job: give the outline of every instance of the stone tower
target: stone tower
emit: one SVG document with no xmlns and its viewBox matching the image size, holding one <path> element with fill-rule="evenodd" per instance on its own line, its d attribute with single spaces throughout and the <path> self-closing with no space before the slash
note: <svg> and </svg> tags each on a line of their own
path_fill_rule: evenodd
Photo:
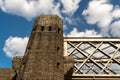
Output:
<svg viewBox="0 0 120 80">
<path fill-rule="evenodd" d="M 62 22 L 61 18 L 60 18 L 56 15 L 43 15 L 39 17 L 37 17 L 39 18 L 35 21 L 33 29 L 29 40 L 25 54 L 22 60 L 21 66 L 19 72 L 18 70 L 18 74 L 16 75 L 17 80 L 64 80 L 64 70 L 63 65 L 64 67 L 63 50 L 63 29 Z"/>
</svg>

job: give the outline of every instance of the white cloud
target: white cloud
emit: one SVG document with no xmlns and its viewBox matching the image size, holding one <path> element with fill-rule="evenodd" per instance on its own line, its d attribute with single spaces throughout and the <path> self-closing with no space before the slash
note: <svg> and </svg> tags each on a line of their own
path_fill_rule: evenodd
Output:
<svg viewBox="0 0 120 80">
<path fill-rule="evenodd" d="M 58 1 L 54 0 L 16 0 L 18 1 L 14 0 L 0 0 L 0 4 L 1 8 L 0 8 L 3 12 L 14 15 L 20 16 L 30 21 L 31 20 L 36 17 L 42 14 L 56 14 L 61 17 L 64 21 L 65 23 L 67 22 L 69 24 L 76 25 L 77 21 L 78 23 L 80 19 L 79 16 L 77 19 L 72 16 L 76 11 L 79 7 L 79 3 L 83 0 L 59 0 Z M 63 15 L 63 13 L 66 17 L 64 19 Z"/>
<path fill-rule="evenodd" d="M 21 16 L 29 20 L 30 20 L 35 17 L 39 16 L 41 14 L 56 14 L 60 16 L 61 17 L 62 17 L 61 15 L 62 12 L 66 14 L 69 15 L 74 14 L 74 13 L 79 7 L 79 2 L 82 0 L 68 0 L 70 1 L 66 0 L 61 0 L 57 2 L 54 1 L 56 0 L 3 0 L 5 1 L 1 0 L 0 0 L 1 10 L 7 13 L 9 13 L 14 15 Z M 64 9 L 63 8 L 61 13 L 61 11 L 60 6 L 61 8 L 61 4 L 62 4 Z"/>
<path fill-rule="evenodd" d="M 66 0 L 61 0 L 62 4 L 64 9 L 63 10 L 62 9 L 63 13 L 67 13 L 68 15 L 72 15 L 79 7 L 79 2 L 80 4 L 81 0 L 68 0 L 70 1 Z"/>
<path fill-rule="evenodd" d="M 111 12 L 113 8 L 113 5 L 108 2 L 110 1 L 106 0 L 93 0 L 89 2 L 88 8 L 83 11 L 82 15 L 84 15 L 86 19 L 89 24 L 96 24 L 100 27 L 106 27 L 110 25 L 108 24 L 110 24 L 112 20 L 112 18 L 111 14 L 112 16 Z"/>
<path fill-rule="evenodd" d="M 116 6 L 112 13 L 113 17 L 113 19 L 119 19 L 120 17 L 120 7 Z"/>
<path fill-rule="evenodd" d="M 20 38 L 22 37 L 12 37 L 12 36 L 8 38 L 5 42 L 5 44 L 3 49 L 7 56 L 11 58 L 13 58 L 15 56 L 22 56 L 24 54 L 28 41 L 28 37 Z"/>
<path fill-rule="evenodd" d="M 88 24 L 98 24 L 96 25 L 100 28 L 101 34 L 104 36 L 108 36 L 109 38 L 110 34 L 109 34 L 110 32 L 112 36 L 117 37 L 118 37 L 119 29 L 118 31 L 119 27 L 119 26 L 113 28 L 113 26 L 117 26 L 115 24 L 116 22 L 117 24 L 120 19 L 120 7 L 118 5 L 114 5 L 110 3 L 110 0 L 93 0 L 89 2 L 88 8 L 84 10 L 82 14 L 85 18 Z M 115 32 L 116 34 L 113 33 Z"/>
<path fill-rule="evenodd" d="M 78 23 L 82 20 L 78 17 L 77 18 L 73 17 L 64 17 L 63 21 L 66 22 L 67 22 L 72 25 L 75 25 L 80 24 Z"/>
<path fill-rule="evenodd" d="M 93 30 L 87 30 L 84 32 L 77 32 L 79 31 L 75 28 L 73 28 L 73 29 L 70 33 L 65 36 L 70 37 L 103 37 L 101 36 L 103 35 L 99 34 Z"/>
<path fill-rule="evenodd" d="M 2 1 L 2 0 L 0 0 L 0 7 L 1 9 Z"/>
<path fill-rule="evenodd" d="M 65 25 L 63 25 L 63 30 L 66 30 L 67 28 L 67 26 Z"/>
<path fill-rule="evenodd" d="M 52 10 L 51 14 L 55 14 L 59 15 L 59 17 L 63 18 L 62 17 L 60 13 L 62 12 L 60 12 L 60 8 L 61 4 L 60 3 L 56 3 L 56 6 L 55 4 Z"/>
<path fill-rule="evenodd" d="M 117 21 L 111 24 L 110 28 L 110 32 L 113 37 L 120 37 L 120 20 L 118 21 Z"/>
<path fill-rule="evenodd" d="M 59 12 L 59 9 L 60 3 L 56 3 L 55 5 L 54 0 L 16 0 L 18 1 L 14 0 L 4 0 L 2 3 L 2 7 L 1 8 L 4 12 L 9 13 L 16 15 L 21 16 L 29 20 L 30 20 L 35 17 L 40 15 L 41 14 L 59 14 L 57 15 L 61 16 Z"/>
</svg>

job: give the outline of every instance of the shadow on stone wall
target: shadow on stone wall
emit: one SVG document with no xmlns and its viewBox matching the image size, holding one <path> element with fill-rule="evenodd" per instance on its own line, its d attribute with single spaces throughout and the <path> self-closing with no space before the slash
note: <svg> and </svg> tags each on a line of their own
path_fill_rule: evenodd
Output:
<svg viewBox="0 0 120 80">
<path fill-rule="evenodd" d="M 12 80 L 16 80 L 17 76 L 17 75 L 16 73 Z"/>
<path fill-rule="evenodd" d="M 73 68 L 72 68 L 68 71 L 67 72 L 64 76 L 64 80 L 71 80 L 71 77 L 73 73 Z"/>
</svg>

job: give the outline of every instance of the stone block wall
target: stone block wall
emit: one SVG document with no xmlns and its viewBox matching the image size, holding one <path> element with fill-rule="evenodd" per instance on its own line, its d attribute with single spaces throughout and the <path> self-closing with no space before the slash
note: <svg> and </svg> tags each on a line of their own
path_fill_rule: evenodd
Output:
<svg viewBox="0 0 120 80">
<path fill-rule="evenodd" d="M 15 74 L 14 70 L 9 68 L 0 68 L 0 80 L 12 80 Z"/>
<path fill-rule="evenodd" d="M 22 62 L 22 60 L 23 56 L 17 56 L 13 58 L 12 62 L 12 66 L 15 72 L 18 73 L 20 69 Z"/>
<path fill-rule="evenodd" d="M 29 41 L 27 46 L 26 51 L 23 57 L 22 56 L 18 56 L 14 57 L 12 62 L 13 68 L 11 69 L 0 69 L 0 80 L 64 80 L 64 77 L 66 77 L 65 79 L 69 80 L 68 73 L 70 71 L 73 64 L 73 59 L 70 57 L 67 58 L 66 56 L 64 59 L 63 54 L 63 26 L 61 18 L 60 18 L 56 15 L 43 15 L 39 17 L 38 18 L 34 24 L 33 29 L 30 36 Z"/>
<path fill-rule="evenodd" d="M 74 58 L 71 56 L 65 56 L 64 59 L 64 80 L 70 80 L 73 72 L 73 70 Z"/>
<path fill-rule="evenodd" d="M 25 55 L 24 56 L 23 58 L 24 64 L 22 63 L 20 70 L 19 74 L 18 72 L 17 80 L 36 80 L 64 80 L 64 66 L 63 49 L 63 29 L 62 22 L 61 18 L 60 18 L 56 15 L 43 15 L 39 17 L 38 18 L 35 22 L 33 29 L 31 33 L 30 40 L 29 40 Z"/>
</svg>

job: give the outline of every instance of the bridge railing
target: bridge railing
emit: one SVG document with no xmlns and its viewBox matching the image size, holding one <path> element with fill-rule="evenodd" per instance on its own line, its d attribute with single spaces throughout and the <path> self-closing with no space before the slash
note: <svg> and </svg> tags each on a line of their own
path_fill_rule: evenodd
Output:
<svg viewBox="0 0 120 80">
<path fill-rule="evenodd" d="M 73 38 L 67 37 L 69 38 L 64 38 L 64 56 L 73 56 L 74 60 L 73 72 L 73 76 L 92 76 L 90 77 L 96 76 L 103 77 L 101 76 L 116 77 L 120 77 L 120 38 Z"/>
</svg>

